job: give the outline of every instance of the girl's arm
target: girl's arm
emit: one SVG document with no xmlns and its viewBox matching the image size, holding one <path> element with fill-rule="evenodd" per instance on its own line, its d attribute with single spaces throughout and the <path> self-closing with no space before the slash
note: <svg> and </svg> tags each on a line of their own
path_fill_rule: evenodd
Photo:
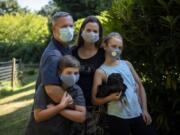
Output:
<svg viewBox="0 0 180 135">
<path fill-rule="evenodd" d="M 131 63 L 127 61 L 127 63 L 131 71 L 136 82 L 138 86 L 137 85 L 137 90 L 139 94 L 138 94 L 140 98 L 140 103 L 142 108 L 143 114 L 143 118 L 146 123 L 146 124 L 150 124 L 152 121 L 151 117 L 148 112 L 147 104 L 147 100 L 146 93 L 140 78 L 136 72 L 134 68 Z"/>
<path fill-rule="evenodd" d="M 143 86 L 140 78 L 132 65 L 128 60 L 127 63 L 131 71 L 131 73 L 132 73 L 137 85 L 139 86 L 137 86 L 138 90 L 137 88 L 140 97 L 140 101 L 143 111 L 147 111 L 147 99 L 144 87 Z"/>
<path fill-rule="evenodd" d="M 75 106 L 75 110 L 67 109 L 63 109 L 65 110 L 60 111 L 60 115 L 64 116 L 66 118 L 75 122 L 82 123 L 85 121 L 86 117 L 86 108 L 84 106 L 76 105 Z"/>
<path fill-rule="evenodd" d="M 36 122 L 39 122 L 47 120 L 51 118 L 57 114 L 67 106 L 68 106 L 69 102 L 71 102 L 71 98 L 69 94 L 68 95 L 66 91 L 63 95 L 62 100 L 60 103 L 60 104 L 53 106 L 49 108 L 43 109 L 41 109 L 37 108 L 39 109 L 34 109 L 34 117 Z"/>
<path fill-rule="evenodd" d="M 102 84 L 102 81 L 107 79 L 106 75 L 100 70 L 96 70 L 94 77 L 93 85 L 92 90 L 92 103 L 95 105 L 99 105 L 104 104 L 110 101 L 114 100 L 118 100 L 120 98 L 120 94 L 118 93 L 114 93 L 110 95 L 103 98 L 98 98 L 96 97 L 97 93 L 98 86 Z"/>
</svg>

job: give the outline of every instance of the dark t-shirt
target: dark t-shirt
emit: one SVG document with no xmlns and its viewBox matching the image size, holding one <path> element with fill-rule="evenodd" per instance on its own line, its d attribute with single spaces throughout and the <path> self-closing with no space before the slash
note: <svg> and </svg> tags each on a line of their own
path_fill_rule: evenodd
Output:
<svg viewBox="0 0 180 135">
<path fill-rule="evenodd" d="M 34 116 L 34 112 L 32 111 L 29 123 L 26 131 L 26 135 L 69 135 L 73 121 L 69 120 L 58 114 L 48 120 L 38 123 L 35 122 Z M 45 109 L 46 109 L 48 104 L 53 103 L 53 102 L 47 95 L 44 89 L 43 85 L 39 85 L 39 86 L 35 94 L 34 101 L 34 105 L 33 110 L 38 108 Z M 74 85 L 74 86 L 68 89 L 68 92 L 72 97 L 74 101 L 75 105 L 85 106 L 85 100 L 83 94 L 83 93 L 80 87 L 76 85 Z"/>
<path fill-rule="evenodd" d="M 98 52 L 92 57 L 87 59 L 83 59 L 79 57 L 78 52 L 78 48 L 73 48 L 72 53 L 72 55 L 76 57 L 79 61 L 81 66 L 80 69 L 80 78 L 78 82 L 76 83 L 82 88 L 86 102 L 87 107 L 92 105 L 91 100 L 91 96 L 93 81 L 95 70 L 101 66 L 104 61 L 104 49 L 102 48 L 98 49 Z"/>
</svg>

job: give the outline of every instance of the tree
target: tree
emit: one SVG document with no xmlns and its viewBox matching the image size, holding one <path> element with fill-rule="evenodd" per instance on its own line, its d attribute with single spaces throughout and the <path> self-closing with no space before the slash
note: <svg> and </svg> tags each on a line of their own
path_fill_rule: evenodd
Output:
<svg viewBox="0 0 180 135">
<path fill-rule="evenodd" d="M 0 55 L 1 59 L 8 59 L 12 57 L 21 58 L 26 62 L 30 61 L 34 61 L 34 62 L 39 60 L 43 48 L 47 43 L 49 36 L 48 26 L 48 22 L 47 18 L 42 16 L 31 13 L 16 13 L 15 15 L 9 14 L 5 14 L 4 16 L 0 16 Z"/>
<path fill-rule="evenodd" d="M 45 16 L 49 18 L 57 11 L 60 11 L 60 7 L 58 7 L 56 3 L 52 1 L 51 0 L 48 4 L 41 8 L 41 10 L 37 13 L 44 16 Z"/>
<path fill-rule="evenodd" d="M 61 10 L 66 11 L 70 13 L 71 13 L 75 20 L 77 20 L 77 19 L 85 17 L 89 15 L 97 15 L 102 11 L 106 9 L 110 8 L 111 4 L 111 1 L 103 0 L 53 0 L 56 4 L 57 2 L 57 6 L 60 7 Z"/>
<path fill-rule="evenodd" d="M 26 9 L 24 9 L 20 8 L 20 7 L 17 2 L 17 0 L 1 0 L 0 3 L 0 14 L 2 15 L 8 13 L 15 13 L 20 11 L 24 11 L 22 10 L 26 11 Z"/>
</svg>

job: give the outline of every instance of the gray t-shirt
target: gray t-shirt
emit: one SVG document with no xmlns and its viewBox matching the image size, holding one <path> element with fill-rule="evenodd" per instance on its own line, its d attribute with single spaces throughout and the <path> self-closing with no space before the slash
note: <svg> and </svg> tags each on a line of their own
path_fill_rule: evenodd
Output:
<svg viewBox="0 0 180 135">
<path fill-rule="evenodd" d="M 38 108 L 45 109 L 48 104 L 53 103 L 53 101 L 49 98 L 44 89 L 42 85 L 40 85 L 35 94 L 34 103 L 34 108 Z M 74 101 L 75 105 L 85 106 L 85 101 L 82 90 L 81 89 L 78 85 L 74 85 L 74 86 L 68 89 L 68 92 L 72 97 Z"/>
<path fill-rule="evenodd" d="M 26 131 L 26 135 L 69 135 L 69 134 L 71 127 L 72 121 L 67 119 L 60 115 L 57 115 L 48 120 L 38 123 L 36 123 L 34 119 L 34 115 L 33 111 L 32 111 L 30 120 Z M 49 103 L 53 103 L 53 102 L 47 95 L 43 87 L 43 85 L 39 85 L 39 86 L 35 94 L 34 100 L 34 104 L 33 108 L 35 109 L 36 108 L 46 109 L 46 108 Z M 75 105 L 85 106 L 85 101 L 82 90 L 81 89 L 78 85 L 74 85 L 74 86 L 68 89 L 68 92 L 72 97 L 74 101 Z"/>
</svg>

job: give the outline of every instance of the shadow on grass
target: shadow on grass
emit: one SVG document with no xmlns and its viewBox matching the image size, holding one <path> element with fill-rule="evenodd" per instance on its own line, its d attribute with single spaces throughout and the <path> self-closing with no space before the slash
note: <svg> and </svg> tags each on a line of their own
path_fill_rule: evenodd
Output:
<svg viewBox="0 0 180 135">
<path fill-rule="evenodd" d="M 3 135 L 23 135 L 29 118 L 30 116 L 31 111 L 32 107 L 32 103 L 31 105 L 28 105 L 13 112 L 2 116 L 0 116 L 0 134 Z"/>
<path fill-rule="evenodd" d="M 21 88 L 14 90 L 16 91 L 5 91 L 2 96 L 2 92 L 0 98 L 1 102 L 0 107 L 0 135 L 23 135 L 27 124 L 28 119 L 29 119 L 32 107 L 33 102 L 32 100 L 34 95 L 35 89 L 34 91 L 35 86 L 34 85 L 34 81 L 36 80 L 36 76 L 27 76 L 25 82 L 26 80 L 25 86 L 24 84 Z"/>
</svg>

